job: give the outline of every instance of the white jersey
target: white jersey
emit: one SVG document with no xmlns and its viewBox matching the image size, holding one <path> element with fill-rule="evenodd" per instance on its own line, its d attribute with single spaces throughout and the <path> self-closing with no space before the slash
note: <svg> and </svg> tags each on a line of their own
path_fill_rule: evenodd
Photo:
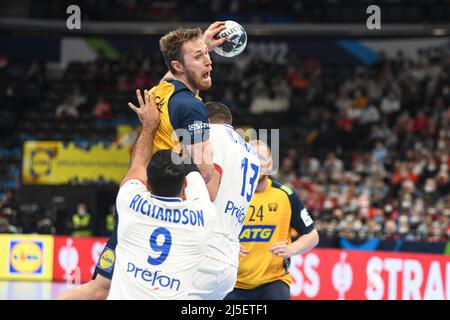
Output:
<svg viewBox="0 0 450 320">
<path fill-rule="evenodd" d="M 251 199 L 257 185 L 260 173 L 260 161 L 253 147 L 246 143 L 240 135 L 230 125 L 218 124 L 210 124 L 210 139 L 212 147 L 214 164 L 218 170 L 222 172 L 219 189 L 214 204 L 216 208 L 218 217 L 218 222 L 214 228 L 205 250 L 205 255 L 237 267 L 239 255 L 239 237 Z"/>
<path fill-rule="evenodd" d="M 108 299 L 162 299 L 166 300 L 179 299 L 185 299 L 189 291 L 194 273 L 204 252 L 204 248 L 212 227 L 216 220 L 216 213 L 215 208 L 210 199 L 203 179 L 198 172 L 192 172 L 187 177 L 187 186 L 185 190 L 186 200 L 182 202 L 181 198 L 166 198 L 154 196 L 148 191 L 144 183 L 136 179 L 127 180 L 121 187 L 117 195 L 116 204 L 119 219 L 118 230 L 118 243 L 116 249 L 116 260 Z"/>
</svg>

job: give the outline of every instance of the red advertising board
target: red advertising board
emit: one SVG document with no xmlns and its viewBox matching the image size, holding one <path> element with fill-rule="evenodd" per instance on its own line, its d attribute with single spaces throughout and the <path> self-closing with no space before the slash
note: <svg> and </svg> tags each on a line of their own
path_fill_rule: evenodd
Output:
<svg viewBox="0 0 450 320">
<path fill-rule="evenodd" d="M 74 237 L 54 236 L 54 243 L 53 276 L 53 281 L 88 282 L 91 278 L 97 261 L 106 243 L 107 238 L 92 238 Z"/>
<path fill-rule="evenodd" d="M 349 251 L 333 249 L 315 249 L 307 254 L 291 257 L 291 270 L 293 281 L 291 288 L 291 299 L 352 300 L 437 300 L 450 300 L 450 256 L 446 255 L 379 252 L 381 251 Z"/>
</svg>

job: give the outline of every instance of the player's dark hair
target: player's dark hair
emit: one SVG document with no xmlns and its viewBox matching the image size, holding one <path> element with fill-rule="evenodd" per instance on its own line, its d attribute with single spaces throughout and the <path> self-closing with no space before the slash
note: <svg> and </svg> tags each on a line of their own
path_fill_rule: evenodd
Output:
<svg viewBox="0 0 450 320">
<path fill-rule="evenodd" d="M 185 179 L 184 166 L 181 162 L 179 155 L 171 150 L 158 150 L 152 157 L 147 167 L 147 173 L 148 183 L 151 189 L 153 195 L 167 197 L 176 197 L 180 195 L 182 191 L 184 179 Z"/>
<path fill-rule="evenodd" d="M 215 101 L 210 101 L 205 104 L 208 110 L 208 116 L 210 123 L 221 124 L 227 124 L 231 125 L 232 123 L 232 115 L 230 110 L 227 106 L 222 103 Z"/>
<path fill-rule="evenodd" d="M 203 34 L 201 29 L 197 27 L 198 28 L 189 28 L 177 29 L 168 33 L 162 37 L 159 42 L 160 48 L 164 58 L 165 63 L 169 70 L 174 74 L 178 73 L 172 65 L 171 66 L 171 61 L 178 61 L 183 63 L 183 57 L 182 46 L 184 43 L 193 39 L 201 38 Z"/>
</svg>

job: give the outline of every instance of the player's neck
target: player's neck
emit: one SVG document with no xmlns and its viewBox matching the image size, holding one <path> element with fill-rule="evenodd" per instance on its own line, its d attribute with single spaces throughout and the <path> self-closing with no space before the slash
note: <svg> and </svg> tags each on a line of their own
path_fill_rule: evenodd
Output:
<svg viewBox="0 0 450 320">
<path fill-rule="evenodd" d="M 268 176 L 265 176 L 258 184 L 255 190 L 255 192 L 259 193 L 260 192 L 264 192 L 266 190 L 269 181 Z"/>
<path fill-rule="evenodd" d="M 181 82 L 191 91 L 196 95 L 199 95 L 199 89 L 192 86 L 184 75 L 173 75 L 173 77 L 177 80 Z"/>
</svg>

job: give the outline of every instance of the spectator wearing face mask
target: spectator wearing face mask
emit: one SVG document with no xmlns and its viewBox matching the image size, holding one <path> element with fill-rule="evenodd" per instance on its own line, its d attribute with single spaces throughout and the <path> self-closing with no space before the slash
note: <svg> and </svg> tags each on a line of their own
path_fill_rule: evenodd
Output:
<svg viewBox="0 0 450 320">
<path fill-rule="evenodd" d="M 79 203 L 77 209 L 77 213 L 72 216 L 72 236 L 77 237 L 81 237 L 92 236 L 92 222 L 91 215 L 87 210 L 86 205 L 83 203 Z"/>
<path fill-rule="evenodd" d="M 427 201 L 429 203 L 435 203 L 439 195 L 437 189 L 437 187 L 436 180 L 432 178 L 429 178 L 425 180 L 423 197 L 425 201 Z"/>
<path fill-rule="evenodd" d="M 440 171 L 438 175 L 437 176 L 437 189 L 440 197 L 450 194 L 450 184 L 449 175 L 447 171 Z"/>
</svg>

